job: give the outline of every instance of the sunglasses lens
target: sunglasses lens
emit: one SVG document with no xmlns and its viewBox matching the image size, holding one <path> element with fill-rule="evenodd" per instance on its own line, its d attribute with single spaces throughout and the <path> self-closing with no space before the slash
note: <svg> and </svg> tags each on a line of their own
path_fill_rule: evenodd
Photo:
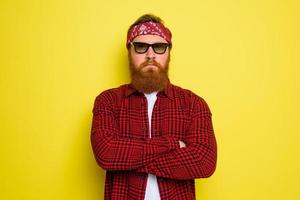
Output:
<svg viewBox="0 0 300 200">
<path fill-rule="evenodd" d="M 143 43 L 135 42 L 137 43 L 133 43 L 135 50 L 137 53 L 144 53 L 148 50 L 149 46 L 147 43 Z"/>
<path fill-rule="evenodd" d="M 168 44 L 164 43 L 156 43 L 152 45 L 154 52 L 158 54 L 162 54 L 165 53 L 166 50 L 168 46 Z"/>
<path fill-rule="evenodd" d="M 132 43 L 134 47 L 136 53 L 142 54 L 148 51 L 148 50 L 151 45 L 155 53 L 160 54 L 164 54 L 166 50 L 169 46 L 169 44 L 167 43 L 157 43 L 151 44 L 140 42 L 134 42 Z"/>
</svg>

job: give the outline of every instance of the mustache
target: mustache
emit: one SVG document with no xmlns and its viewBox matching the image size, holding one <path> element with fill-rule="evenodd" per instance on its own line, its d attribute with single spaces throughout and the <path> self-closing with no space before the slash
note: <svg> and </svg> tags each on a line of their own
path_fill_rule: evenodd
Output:
<svg viewBox="0 0 300 200">
<path fill-rule="evenodd" d="M 148 65 L 152 65 L 156 66 L 160 68 L 162 68 L 162 65 L 160 64 L 156 61 L 154 60 L 150 60 L 152 61 L 147 61 L 143 62 L 140 66 L 142 68 Z"/>
</svg>

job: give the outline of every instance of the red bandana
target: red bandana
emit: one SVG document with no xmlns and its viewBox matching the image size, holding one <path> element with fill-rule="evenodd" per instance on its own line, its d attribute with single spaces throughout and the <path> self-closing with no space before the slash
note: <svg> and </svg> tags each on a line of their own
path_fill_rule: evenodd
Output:
<svg viewBox="0 0 300 200">
<path fill-rule="evenodd" d="M 171 45 L 172 45 L 171 39 L 172 37 L 172 35 L 169 29 L 164 26 L 164 25 L 160 23 L 156 23 L 151 21 L 147 21 L 149 22 L 146 22 L 136 25 L 131 29 L 130 30 L 127 35 L 127 41 L 126 45 L 128 48 L 128 44 L 133 41 L 134 38 L 140 35 L 157 35 L 163 38 Z"/>
</svg>

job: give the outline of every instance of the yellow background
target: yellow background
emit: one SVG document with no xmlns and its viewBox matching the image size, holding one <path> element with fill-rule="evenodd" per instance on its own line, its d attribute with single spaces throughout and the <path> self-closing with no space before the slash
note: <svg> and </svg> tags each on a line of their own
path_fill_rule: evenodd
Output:
<svg viewBox="0 0 300 200">
<path fill-rule="evenodd" d="M 129 82 L 125 41 L 127 28 L 136 18 L 145 13 L 150 12 L 161 16 L 173 32 L 173 47 L 170 68 L 170 78 L 173 83 L 189 89 L 206 99 L 212 111 L 214 127 L 218 143 L 218 165 L 215 174 L 208 179 L 200 179 L 196 181 L 197 199 L 214 200 L 265 200 L 300 199 L 300 172 L 299 116 L 300 110 L 299 75 L 299 29 L 300 9 L 298 1 L 286 0 L 216 0 L 204 1 L 194 0 L 176 1 L 166 0 L 162 1 L 154 0 L 150 1 L 54 0 L 49 1 L 33 0 L 22 1 L 0 0 L 0 88 L 0 131 L 1 135 L 0 200 L 94 200 L 103 198 L 105 172 L 97 166 L 92 154 L 89 138 L 94 98 L 103 90 Z"/>
</svg>

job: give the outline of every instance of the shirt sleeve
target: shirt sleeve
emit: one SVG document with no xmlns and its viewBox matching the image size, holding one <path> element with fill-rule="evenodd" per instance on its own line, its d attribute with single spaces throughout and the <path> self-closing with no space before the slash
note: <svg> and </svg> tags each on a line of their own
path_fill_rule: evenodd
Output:
<svg viewBox="0 0 300 200">
<path fill-rule="evenodd" d="M 157 176 L 174 179 L 188 179 L 203 178 L 211 176 L 214 172 L 216 167 L 217 151 L 217 146 L 212 124 L 211 113 L 208 106 L 204 100 L 200 98 L 196 98 L 193 106 L 191 118 L 191 124 L 189 129 L 186 134 L 185 140 L 183 141 L 187 146 L 183 148 L 178 148 L 171 151 L 165 154 L 160 156 L 152 162 L 148 163 L 144 166 L 137 169 L 136 171 L 139 172 L 151 173 Z"/>
<path fill-rule="evenodd" d="M 118 134 L 119 131 L 116 120 L 113 113 L 111 103 L 107 101 L 107 98 L 103 98 L 100 94 L 96 99 L 94 104 L 91 134 L 91 143 L 95 158 L 100 167 L 106 170 L 131 170 L 145 165 L 160 155 L 178 147 L 179 145 L 175 138 L 160 137 L 154 139 L 130 138 L 119 137 Z"/>
</svg>

